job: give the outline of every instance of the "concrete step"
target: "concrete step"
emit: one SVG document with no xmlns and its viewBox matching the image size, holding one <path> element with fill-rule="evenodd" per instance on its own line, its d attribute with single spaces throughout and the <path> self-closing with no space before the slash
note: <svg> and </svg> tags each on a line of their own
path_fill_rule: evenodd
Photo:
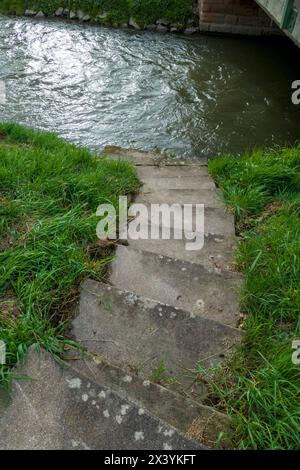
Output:
<svg viewBox="0 0 300 470">
<path fill-rule="evenodd" d="M 128 245 L 133 248 L 159 254 L 170 257 L 199 264 L 210 270 L 216 268 L 224 270 L 230 269 L 233 261 L 233 250 L 236 244 L 234 221 L 233 215 L 226 213 L 224 209 L 204 207 L 204 244 L 200 250 L 194 243 L 195 240 L 188 239 L 188 235 L 182 230 L 174 230 L 173 223 L 173 219 L 170 215 L 169 220 L 160 220 L 160 224 L 158 227 L 152 218 L 151 220 L 151 207 L 148 203 L 148 215 L 143 217 L 142 213 L 138 215 L 138 221 L 140 225 L 137 229 L 143 233 L 148 234 L 148 238 L 135 240 L 128 238 Z M 162 229 L 167 227 L 171 228 L 169 239 L 163 239 L 162 233 Z M 193 231 L 197 231 L 200 236 L 195 223 L 195 215 L 188 220 Z M 159 234 L 159 239 L 151 239 L 151 233 L 153 228 L 157 229 Z M 127 224 L 129 228 L 136 225 L 136 219 Z M 188 221 L 185 213 L 185 223 Z"/>
<path fill-rule="evenodd" d="M 133 371 L 145 379 L 150 380 L 158 379 L 173 389 L 191 396 L 196 395 L 203 399 L 206 394 L 206 387 L 200 383 L 196 385 L 194 371 L 198 362 L 206 368 L 221 363 L 229 353 L 231 346 L 241 339 L 242 334 L 240 330 L 192 314 L 127 291 L 121 290 L 116 287 L 89 280 L 83 284 L 81 291 L 79 314 L 73 321 L 73 335 L 88 351 L 98 355 L 127 371 Z M 157 370 L 163 366 L 164 370 Z"/>
<path fill-rule="evenodd" d="M 198 165 L 200 166 L 161 166 L 157 167 L 139 166 L 137 168 L 138 175 L 142 182 L 144 191 L 155 191 L 161 189 L 205 189 L 214 190 L 216 187 L 212 179 L 208 176 L 207 167 Z"/>
<path fill-rule="evenodd" d="M 231 423 L 229 417 L 221 413 L 210 407 L 204 405 L 199 402 L 174 392 L 161 385 L 144 379 L 137 375 L 124 370 L 108 362 L 99 356 L 91 354 L 85 354 L 72 361 L 72 368 L 88 378 L 94 382 L 102 384 L 108 388 L 114 390 L 125 399 L 139 404 L 142 409 L 146 409 L 151 413 L 170 425 L 176 428 L 184 434 L 189 434 L 196 425 L 197 429 L 197 439 L 200 443 L 210 447 L 214 447 L 221 433 L 226 436 L 230 435 L 230 429 Z M 226 442 L 223 442 L 223 446 L 226 447 Z"/>
<path fill-rule="evenodd" d="M 167 257 L 185 261 L 201 265 L 210 272 L 213 272 L 215 269 L 220 270 L 231 270 L 233 260 L 232 257 L 232 251 L 235 244 L 235 238 L 224 238 L 220 236 L 210 235 L 205 235 L 203 248 L 200 250 L 188 251 L 185 244 L 191 241 L 186 239 L 182 233 L 182 239 L 178 240 L 170 239 L 172 240 L 150 240 L 152 239 L 144 240 L 129 240 L 127 245 L 131 248 L 146 251 Z"/>
<path fill-rule="evenodd" d="M 180 205 L 187 204 L 204 204 L 205 207 L 216 208 L 220 208 L 224 210 L 224 206 L 217 190 L 213 189 L 183 189 L 185 188 L 177 189 L 152 189 L 148 187 L 142 187 L 139 193 L 135 199 L 135 203 L 150 204 L 167 204 L 171 205 L 175 203 Z"/>
<path fill-rule="evenodd" d="M 123 246 L 117 246 L 116 256 L 110 267 L 110 282 L 122 290 L 132 291 L 137 294 L 146 296 L 160 302 L 191 312 L 192 316 L 198 316 L 236 327 L 239 320 L 239 311 L 237 291 L 240 285 L 241 279 L 237 273 L 222 271 L 218 268 L 208 270 L 204 266 L 152 253 Z"/>
<path fill-rule="evenodd" d="M 235 239 L 235 233 L 234 216 L 225 211 L 224 208 L 215 208 L 204 206 L 204 233 L 207 235 L 211 235 L 218 239 L 226 237 L 227 238 Z M 144 225 L 152 223 L 156 225 L 156 221 L 152 214 L 152 207 L 150 202 L 146 201 L 145 206 L 147 210 L 147 214 L 140 213 L 137 215 L 138 219 L 138 222 Z M 197 228 L 195 221 L 196 221 L 196 212 L 194 207 L 191 215 L 190 213 L 184 211 L 184 206 L 179 205 L 182 211 L 181 214 L 184 219 L 185 224 L 191 227 L 194 232 Z M 169 217 L 165 216 L 163 220 L 161 214 L 159 224 L 161 226 L 174 228 L 173 214 L 171 218 L 171 207 Z M 183 227 L 183 221 L 182 219 L 181 227 Z"/>
<path fill-rule="evenodd" d="M 155 166 L 151 167 L 147 166 L 138 166 L 137 171 L 139 178 L 143 181 L 147 181 L 148 179 L 167 178 L 188 177 L 208 177 L 208 172 L 206 166 L 194 165 L 182 165 L 178 166 Z"/>
<path fill-rule="evenodd" d="M 131 162 L 138 166 L 142 165 L 143 166 L 151 165 L 160 166 L 160 165 L 167 166 L 183 166 L 188 165 L 203 166 L 207 166 L 207 159 L 203 158 L 199 159 L 194 159 L 184 160 L 180 158 L 172 157 L 162 154 L 154 152 L 148 152 L 136 149 L 124 149 L 120 147 L 112 146 L 106 146 L 103 151 L 103 155 L 115 160 L 123 159 Z"/>
<path fill-rule="evenodd" d="M 0 417 L 0 449 L 29 450 L 53 450 L 87 449 L 96 450 L 138 450 L 142 449 L 151 450 L 155 449 L 168 450 L 174 449 L 193 450 L 205 448 L 198 443 L 188 438 L 174 428 L 154 416 L 145 409 L 109 388 L 92 382 L 69 368 L 62 369 L 44 350 L 39 353 L 31 349 L 27 356 L 25 364 L 17 369 L 17 376 L 28 376 L 31 380 L 14 381 L 11 402 Z"/>
<path fill-rule="evenodd" d="M 198 189 L 211 191 L 216 189 L 214 182 L 207 176 L 183 176 L 178 175 L 177 177 L 166 177 L 162 178 L 156 177 L 144 179 L 142 188 L 143 192 L 172 189 L 175 190 L 187 189 L 190 190 L 198 190 Z M 181 173 L 180 169 L 179 167 L 178 172 Z"/>
</svg>

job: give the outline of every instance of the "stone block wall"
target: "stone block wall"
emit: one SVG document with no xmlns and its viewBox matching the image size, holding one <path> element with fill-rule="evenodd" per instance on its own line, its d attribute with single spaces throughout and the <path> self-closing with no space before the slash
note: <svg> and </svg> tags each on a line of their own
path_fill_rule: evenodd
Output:
<svg viewBox="0 0 300 470">
<path fill-rule="evenodd" d="M 255 35 L 280 34 L 280 30 L 271 19 L 259 6 L 254 0 L 198 0 L 199 11 L 200 31 L 207 32 L 235 34 Z"/>
</svg>

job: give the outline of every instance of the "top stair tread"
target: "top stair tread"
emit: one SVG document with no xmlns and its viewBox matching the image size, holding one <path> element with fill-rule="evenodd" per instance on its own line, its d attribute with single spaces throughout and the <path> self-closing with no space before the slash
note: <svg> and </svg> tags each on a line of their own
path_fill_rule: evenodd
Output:
<svg viewBox="0 0 300 470">
<path fill-rule="evenodd" d="M 182 166 L 189 165 L 200 166 L 207 166 L 207 160 L 202 158 L 200 159 L 188 160 L 184 160 L 177 158 L 170 157 L 163 154 L 153 152 L 149 152 L 136 149 L 125 149 L 120 147 L 110 146 L 106 146 L 103 152 L 103 156 L 106 156 L 114 160 L 126 160 L 133 163 L 138 166 L 143 165 L 141 166 L 153 165 L 157 166 L 161 165 L 168 166 Z"/>
<path fill-rule="evenodd" d="M 198 165 L 199 166 L 162 166 L 158 167 L 140 166 L 137 167 L 137 173 L 143 184 L 143 191 L 155 191 L 161 189 L 174 189 L 178 190 L 185 189 L 198 189 L 215 190 L 216 188 L 214 181 L 208 176 L 207 167 Z"/>
<path fill-rule="evenodd" d="M 146 166 L 141 166 L 137 167 L 137 172 L 140 179 L 145 182 L 149 179 L 158 178 L 164 179 L 177 178 L 197 177 L 204 180 L 209 178 L 208 175 L 208 171 L 206 166 L 194 165 L 180 165 L 176 166 L 152 166 L 154 167 Z M 213 182 L 212 180 L 209 181 Z"/>
</svg>

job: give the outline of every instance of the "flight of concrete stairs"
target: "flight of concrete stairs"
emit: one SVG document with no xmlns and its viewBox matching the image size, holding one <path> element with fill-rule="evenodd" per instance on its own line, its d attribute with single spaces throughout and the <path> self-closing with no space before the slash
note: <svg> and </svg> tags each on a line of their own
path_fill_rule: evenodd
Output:
<svg viewBox="0 0 300 470">
<path fill-rule="evenodd" d="M 205 204 L 205 244 L 201 251 L 186 251 L 184 240 L 129 240 L 127 245 L 118 244 L 106 284 L 89 280 L 83 284 L 77 314 L 72 325 L 73 335 L 88 352 L 82 357 L 74 356 L 63 366 L 54 362 L 46 352 L 31 348 L 24 364 L 18 367 L 16 373 L 31 379 L 14 381 L 12 395 L 9 403 L 0 404 L 0 449 L 183 449 L 204 449 L 231 445 L 219 438 L 230 432 L 230 421 L 228 417 L 203 403 L 207 395 L 207 385 L 195 372 L 197 365 L 214 368 L 223 362 L 242 338 L 242 333 L 238 326 L 239 319 L 238 290 L 242 279 L 231 268 L 235 234 L 233 217 L 225 211 L 214 184 L 208 175 L 206 161 L 183 161 L 150 153 L 109 147 L 105 152 L 112 159 L 127 159 L 135 163 L 143 185 L 136 199 L 148 207 L 153 203 Z"/>
</svg>

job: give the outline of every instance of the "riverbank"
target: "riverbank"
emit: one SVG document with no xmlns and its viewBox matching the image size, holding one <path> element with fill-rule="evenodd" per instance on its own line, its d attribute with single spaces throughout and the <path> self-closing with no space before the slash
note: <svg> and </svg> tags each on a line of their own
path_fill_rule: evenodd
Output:
<svg viewBox="0 0 300 470">
<path fill-rule="evenodd" d="M 241 304 L 244 314 L 241 320 L 247 339 L 223 370 L 200 372 L 205 374 L 211 386 L 211 401 L 219 403 L 219 408 L 232 416 L 235 430 L 235 446 L 240 449 L 300 449 L 299 431 L 300 427 L 300 365 L 293 364 L 292 357 L 293 352 L 292 345 L 293 341 L 300 338 L 300 192 L 300 146 L 291 148 L 277 149 L 270 151 L 255 151 L 242 157 L 222 157 L 210 161 L 209 171 L 222 190 L 225 203 L 235 214 L 237 231 L 241 239 L 236 254 L 236 266 L 245 276 L 245 281 L 241 294 Z"/>
<path fill-rule="evenodd" d="M 49 2 L 42 0 L 4 0 L 0 7 L 0 13 L 4 14 L 21 15 L 40 18 L 47 17 L 52 17 L 63 18 L 76 21 L 89 22 L 102 25 L 127 28 L 128 27 L 139 30 L 145 29 L 153 31 L 164 32 L 183 32 L 186 34 L 193 34 L 199 32 L 199 18 L 196 14 L 193 0 L 119 0 L 112 2 L 105 0 L 98 1 L 92 0 L 57 0 Z"/>
<path fill-rule="evenodd" d="M 95 158 L 88 150 L 69 144 L 52 134 L 34 131 L 15 124 L 0 124 L 0 332 L 0 339 L 6 343 L 6 365 L 0 365 L 0 382 L 7 385 L 11 376 L 11 368 L 22 359 L 31 344 L 36 343 L 55 356 L 61 356 L 65 349 L 75 344 L 66 337 L 68 321 L 77 300 L 79 284 L 87 277 L 99 280 L 104 279 L 107 263 L 111 260 L 112 250 L 97 245 L 96 228 L 99 219 L 94 215 L 99 204 L 110 201 L 117 208 L 118 196 L 135 192 L 139 183 L 134 167 L 128 163 Z"/>
<path fill-rule="evenodd" d="M 107 264 L 111 259 L 111 251 L 96 243 L 95 229 L 97 222 L 95 211 L 100 203 L 110 201 L 117 207 L 117 196 L 135 192 L 140 185 L 135 170 L 129 163 L 95 158 L 87 150 L 73 146 L 51 134 L 32 131 L 18 125 L 6 124 L 0 126 L 0 317 L 1 337 L 7 348 L 7 364 L 0 366 L 0 379 L 5 386 L 10 382 L 12 367 L 23 358 L 31 344 L 36 343 L 56 357 L 62 356 L 67 348 L 78 346 L 66 336 L 68 321 L 77 301 L 79 284 L 88 277 L 99 282 L 105 278 Z M 299 437 L 300 417 L 299 412 L 300 366 L 293 362 L 293 341 L 299 339 L 300 283 L 300 146 L 269 151 L 256 151 L 241 157 L 221 157 L 209 162 L 209 171 L 223 191 L 225 203 L 235 215 L 237 232 L 241 239 L 236 254 L 235 268 L 244 273 L 245 280 L 241 295 L 241 327 L 246 331 L 246 339 L 223 368 L 197 370 L 202 382 L 209 385 L 210 393 L 209 404 L 232 416 L 235 431 L 234 440 L 235 447 L 241 449 L 298 449 L 300 445 Z M 126 279 L 136 271 L 129 272 L 127 264 L 122 282 L 129 282 L 136 290 L 138 283 Z M 152 269 L 149 260 L 158 255 L 147 253 L 148 263 L 142 262 L 142 268 Z M 187 270 L 175 270 L 184 279 L 179 285 L 184 285 Z M 81 327 L 76 330 L 85 339 L 90 336 Z M 86 328 L 90 328 L 91 322 L 84 320 Z M 193 286 L 198 296 L 199 284 Z M 202 344 L 197 335 L 197 344 Z M 164 281 L 168 277 L 162 273 Z M 120 331 L 118 323 L 116 333 Z"/>
</svg>

